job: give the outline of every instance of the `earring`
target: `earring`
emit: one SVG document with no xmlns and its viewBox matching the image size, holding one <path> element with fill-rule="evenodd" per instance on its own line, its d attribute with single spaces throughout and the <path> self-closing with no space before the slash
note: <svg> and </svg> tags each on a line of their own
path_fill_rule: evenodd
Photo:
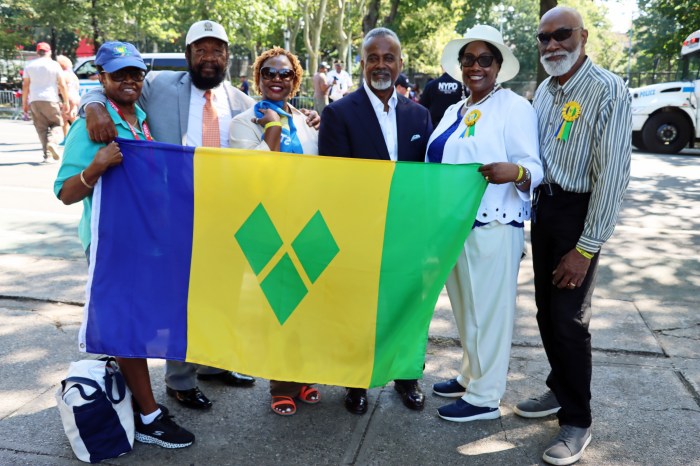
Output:
<svg viewBox="0 0 700 466">
<path fill-rule="evenodd" d="M 467 98 L 465 90 L 465 87 L 462 83 L 461 89 L 462 87 L 462 100 L 466 99 Z"/>
</svg>

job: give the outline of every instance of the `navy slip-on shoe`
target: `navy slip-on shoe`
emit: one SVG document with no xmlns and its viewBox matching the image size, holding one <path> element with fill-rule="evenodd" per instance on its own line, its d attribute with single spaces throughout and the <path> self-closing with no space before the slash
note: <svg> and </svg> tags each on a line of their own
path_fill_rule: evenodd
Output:
<svg viewBox="0 0 700 466">
<path fill-rule="evenodd" d="M 434 384 L 433 387 L 433 393 L 439 396 L 452 398 L 461 397 L 466 393 L 466 389 L 455 379 L 450 379 L 450 380 Z"/>
<path fill-rule="evenodd" d="M 467 422 L 476 420 L 495 419 L 500 418 L 500 413 L 499 408 L 480 407 L 472 405 L 460 398 L 455 401 L 454 403 L 438 408 L 439 417 L 446 420 L 456 422 Z"/>
</svg>

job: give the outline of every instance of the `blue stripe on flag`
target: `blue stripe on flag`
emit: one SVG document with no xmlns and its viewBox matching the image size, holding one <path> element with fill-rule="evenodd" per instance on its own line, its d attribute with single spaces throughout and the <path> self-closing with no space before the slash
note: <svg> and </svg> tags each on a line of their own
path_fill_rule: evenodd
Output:
<svg viewBox="0 0 700 466">
<path fill-rule="evenodd" d="M 85 340 L 87 352 L 127 357 L 152 357 L 185 360 L 187 346 L 187 307 L 192 244 L 194 198 L 193 175 L 194 148 L 117 139 L 124 158 L 122 165 L 111 168 L 102 176 L 99 204 L 92 212 L 99 215 L 96 241 L 94 227 L 92 247 L 97 247 L 89 292 Z M 111 325 L 118 320 L 120 325 Z"/>
</svg>

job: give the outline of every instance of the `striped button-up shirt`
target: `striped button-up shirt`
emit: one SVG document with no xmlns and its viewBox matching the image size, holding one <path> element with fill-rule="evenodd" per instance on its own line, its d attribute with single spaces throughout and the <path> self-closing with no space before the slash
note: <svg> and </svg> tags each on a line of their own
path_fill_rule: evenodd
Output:
<svg viewBox="0 0 700 466">
<path fill-rule="evenodd" d="M 539 86 L 534 97 L 534 106 L 538 116 L 539 128 L 540 155 L 545 173 L 543 183 L 559 184 L 566 191 L 582 193 L 590 192 L 591 196 L 583 232 L 576 246 L 592 253 L 597 252 L 605 241 L 612 235 L 624 194 L 629 181 L 631 156 L 631 95 L 621 78 L 593 64 L 587 57 L 574 75 L 562 87 L 556 77 L 550 77 Z M 563 120 L 562 111 L 565 105 L 572 101 L 580 104 L 580 114 L 571 124 L 570 132 L 567 141 L 556 138 Z"/>
</svg>

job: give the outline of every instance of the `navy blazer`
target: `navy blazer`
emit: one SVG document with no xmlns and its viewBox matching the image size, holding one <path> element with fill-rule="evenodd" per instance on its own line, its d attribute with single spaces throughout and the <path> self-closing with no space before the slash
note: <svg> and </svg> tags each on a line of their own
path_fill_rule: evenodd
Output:
<svg viewBox="0 0 700 466">
<path fill-rule="evenodd" d="M 373 107 L 363 86 L 325 108 L 322 114 L 319 132 L 319 154 L 330 156 L 390 160 L 385 141 Z M 432 131 L 432 124 L 429 111 L 420 105 L 413 102 L 399 94 L 396 108 L 398 153 L 398 160 L 421 162 L 425 160 L 427 143 Z"/>
</svg>

